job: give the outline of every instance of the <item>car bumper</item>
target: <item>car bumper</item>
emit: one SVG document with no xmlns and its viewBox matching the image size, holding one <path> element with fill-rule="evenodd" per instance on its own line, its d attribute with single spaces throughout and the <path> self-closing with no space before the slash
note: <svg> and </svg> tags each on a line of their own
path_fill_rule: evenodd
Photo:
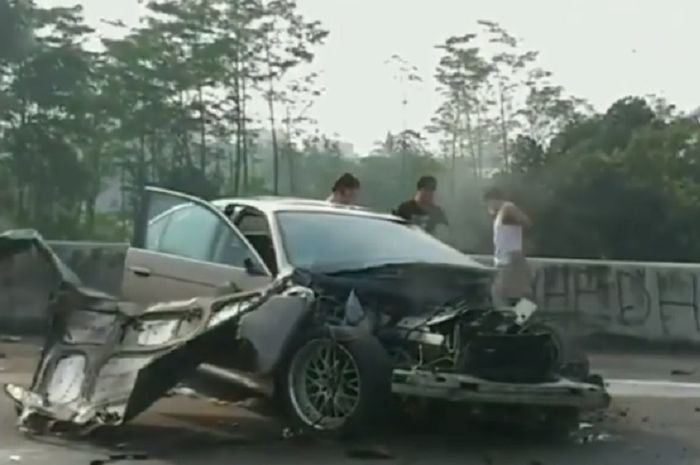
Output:
<svg viewBox="0 0 700 465">
<path fill-rule="evenodd" d="M 596 410 L 608 407 L 612 399 L 602 386 L 563 379 L 553 382 L 534 384 L 493 382 L 463 374 L 449 373 L 436 373 L 420 370 L 412 370 L 394 369 L 392 383 L 392 393 L 400 395 L 433 398 L 456 402 L 480 404 L 502 404 L 553 407 L 572 407 L 581 410 Z"/>
</svg>

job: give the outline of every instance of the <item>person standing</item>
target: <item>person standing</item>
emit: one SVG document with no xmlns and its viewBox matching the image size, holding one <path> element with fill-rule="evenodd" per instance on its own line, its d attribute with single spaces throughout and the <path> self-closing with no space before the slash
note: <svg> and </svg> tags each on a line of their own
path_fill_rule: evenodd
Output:
<svg viewBox="0 0 700 465">
<path fill-rule="evenodd" d="M 512 202 L 508 201 L 503 191 L 497 187 L 492 187 L 485 192 L 483 198 L 487 208 L 493 219 L 494 264 L 496 268 L 496 274 L 492 286 L 492 297 L 495 307 L 506 307 L 515 305 L 522 298 L 533 299 L 532 274 L 523 249 L 523 231 L 531 227 L 531 222 L 527 215 L 517 206 Z"/>
<path fill-rule="evenodd" d="M 394 214 L 420 227 L 430 234 L 434 234 L 439 225 L 448 226 L 448 220 L 442 208 L 435 203 L 434 199 L 437 188 L 437 180 L 432 176 L 422 176 L 417 183 L 417 189 L 414 198 L 402 203 L 394 212 Z"/>
<path fill-rule="evenodd" d="M 360 186 L 359 180 L 353 175 L 349 173 L 343 173 L 335 182 L 332 187 L 332 192 L 326 200 L 327 202 L 345 205 L 351 205 L 355 203 Z"/>
</svg>

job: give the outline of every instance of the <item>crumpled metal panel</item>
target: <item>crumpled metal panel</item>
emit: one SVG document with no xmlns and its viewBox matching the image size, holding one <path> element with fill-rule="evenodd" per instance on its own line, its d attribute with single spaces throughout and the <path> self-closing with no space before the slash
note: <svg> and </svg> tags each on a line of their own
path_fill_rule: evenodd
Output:
<svg viewBox="0 0 700 465">
<path fill-rule="evenodd" d="M 61 425 L 87 432 L 100 425 L 118 425 L 129 420 L 144 410 L 203 362 L 221 339 L 235 337 L 240 317 L 256 309 L 271 297 L 290 289 L 290 276 L 283 276 L 259 291 L 157 304 L 143 308 L 83 286 L 78 278 L 56 255 L 36 231 L 11 231 L 0 236 L 0 262 L 34 247 L 55 272 L 56 282 L 50 297 L 47 312 L 51 327 L 30 388 L 11 384 L 5 385 L 5 391 L 17 404 L 19 428 L 37 431 Z"/>
</svg>

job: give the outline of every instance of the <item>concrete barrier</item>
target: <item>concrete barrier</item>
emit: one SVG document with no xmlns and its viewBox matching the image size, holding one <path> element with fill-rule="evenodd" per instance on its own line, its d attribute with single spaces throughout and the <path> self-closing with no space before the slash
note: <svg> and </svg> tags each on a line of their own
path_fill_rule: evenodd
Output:
<svg viewBox="0 0 700 465">
<path fill-rule="evenodd" d="M 43 334 L 47 320 L 45 312 L 50 291 L 57 284 L 57 279 L 45 259 L 41 257 L 35 249 L 30 249 L 0 263 L 0 333 L 21 334 Z M 127 244 L 121 244 L 78 242 L 48 241 L 51 247 L 66 265 L 74 271 L 86 285 L 113 295 L 119 295 L 121 284 L 123 265 Z"/>
<path fill-rule="evenodd" d="M 581 335 L 625 336 L 644 341 L 687 343 L 700 346 L 700 264 L 686 264 L 550 259 L 532 258 L 530 262 L 535 273 L 535 285 L 537 302 L 543 312 L 565 323 Z M 57 254 L 87 285 L 117 296 L 121 286 L 122 268 L 127 245 L 83 242 L 52 241 L 51 245 Z M 31 315 L 18 309 L 18 301 L 10 305 L 6 299 L 0 299 L 0 303 L 4 302 L 0 322 L 22 318 L 25 324 L 40 317 L 34 310 Z M 12 279 L 6 271 L 0 278 L 0 295 L 7 292 Z M 490 257 L 478 256 L 479 261 L 490 262 Z"/>
<path fill-rule="evenodd" d="M 120 293 L 123 270 L 123 265 L 128 244 L 121 243 L 82 242 L 66 241 L 48 241 L 49 245 L 65 264 L 69 266 L 81 279 L 86 285 L 117 297 Z"/>
<path fill-rule="evenodd" d="M 532 259 L 532 263 L 535 273 L 535 285 L 537 300 L 540 307 L 551 314 L 563 316 L 584 335 L 626 336 L 645 341 L 700 344 L 700 301 L 699 297 L 700 264 L 687 264 L 577 260 Z"/>
</svg>

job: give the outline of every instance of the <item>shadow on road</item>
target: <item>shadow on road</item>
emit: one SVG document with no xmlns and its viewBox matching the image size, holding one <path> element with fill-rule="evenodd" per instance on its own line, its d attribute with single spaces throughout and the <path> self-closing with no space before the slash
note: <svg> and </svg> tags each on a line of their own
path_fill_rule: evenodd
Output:
<svg viewBox="0 0 700 465">
<path fill-rule="evenodd" d="M 617 465 L 658 464 L 673 465 L 692 462 L 700 456 L 692 441 L 666 435 L 662 432 L 636 429 L 607 419 L 596 425 L 586 424 L 572 435 L 555 435 L 499 424 L 449 422 L 442 424 L 435 423 L 430 431 L 418 431 L 400 428 L 358 441 L 341 441 L 311 437 L 282 438 L 283 425 L 275 419 L 259 416 L 245 409 L 222 405 L 212 406 L 200 401 L 185 409 L 176 399 L 169 399 L 152 412 L 123 427 L 96 431 L 87 443 L 115 453 L 132 452 L 146 452 L 150 458 L 178 465 L 212 465 L 236 463 L 275 463 L 336 464 L 378 460 L 382 458 L 401 463 L 459 464 L 474 463 L 489 465 L 508 464 L 569 464 L 595 465 L 608 463 Z M 352 457 L 349 451 L 369 450 L 365 460 Z"/>
</svg>

